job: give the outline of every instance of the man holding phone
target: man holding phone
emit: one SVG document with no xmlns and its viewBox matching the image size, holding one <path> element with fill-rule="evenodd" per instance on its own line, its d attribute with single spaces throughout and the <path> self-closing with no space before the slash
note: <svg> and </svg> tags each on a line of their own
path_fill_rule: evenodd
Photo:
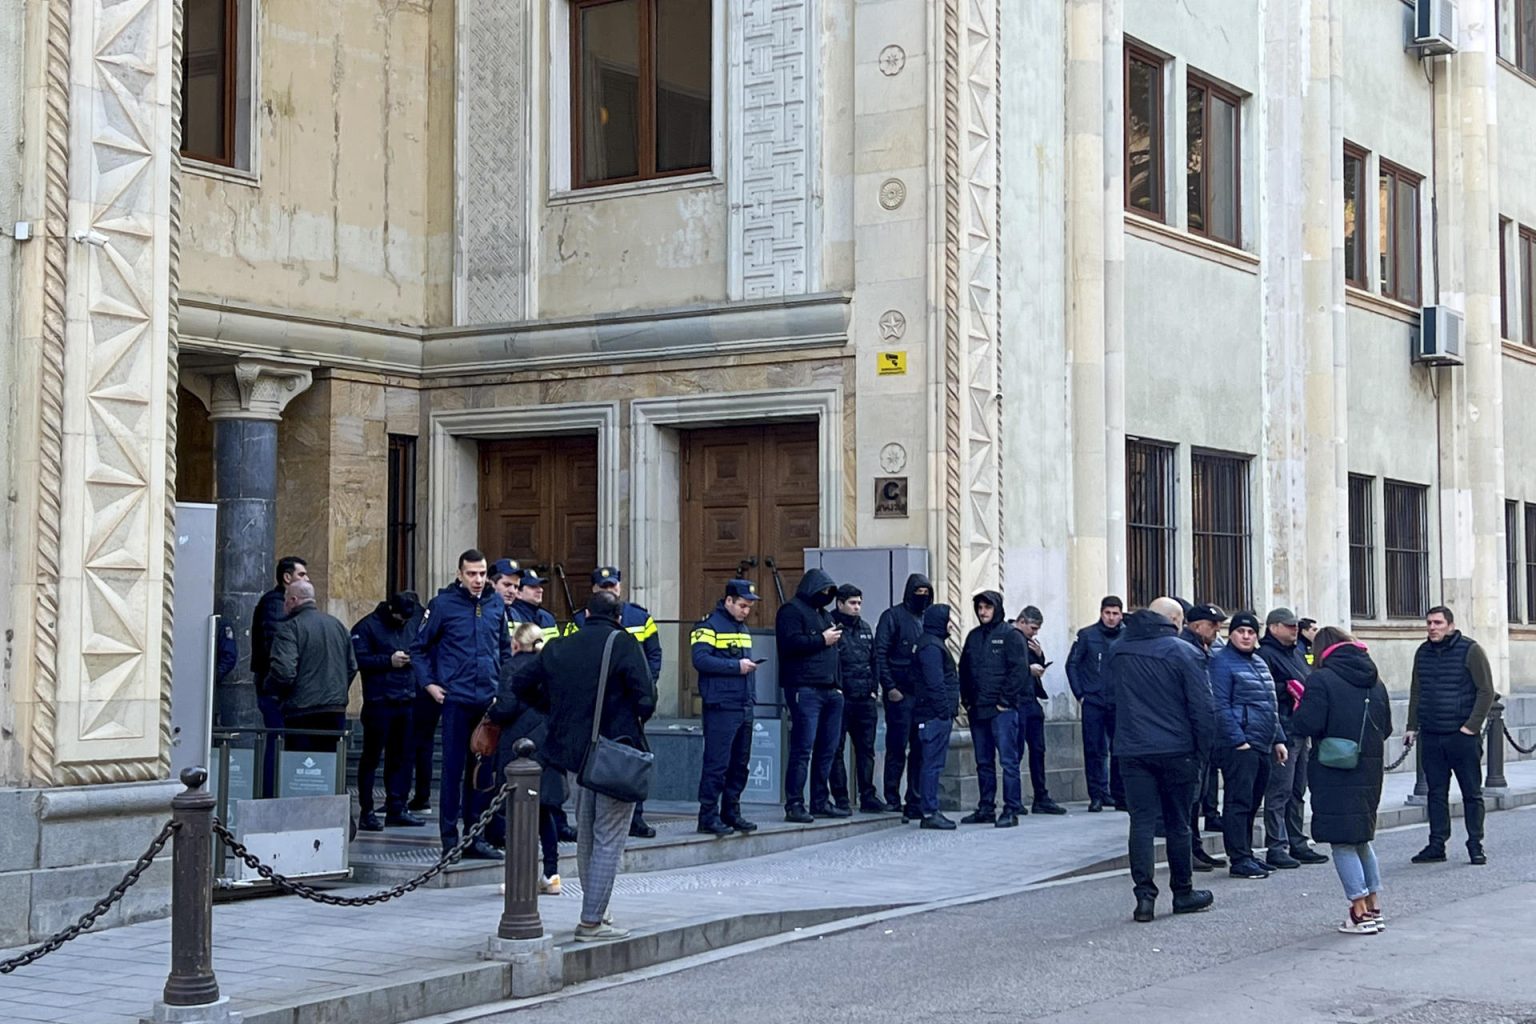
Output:
<svg viewBox="0 0 1536 1024">
<path fill-rule="evenodd" d="M 820 568 L 813 568 L 803 575 L 794 597 L 779 609 L 775 625 L 780 680 L 791 715 L 790 749 L 785 778 L 785 821 L 808 824 L 816 818 L 849 818 L 852 812 L 832 806 L 830 792 L 830 769 L 842 731 L 843 694 L 838 686 L 839 662 L 837 647 L 843 634 L 827 610 L 835 598 L 838 584 Z M 804 798 L 808 775 L 810 788 L 809 812 Z"/>
<path fill-rule="evenodd" d="M 741 816 L 740 802 L 747 783 L 753 728 L 756 660 L 752 659 L 752 639 L 744 624 L 759 598 L 754 584 L 741 578 L 727 582 L 724 596 L 711 613 L 697 624 L 690 637 L 692 665 L 699 676 L 699 689 L 703 704 L 704 753 L 698 792 L 699 805 L 697 832 L 720 836 L 734 831 L 749 833 L 758 827 Z"/>
<path fill-rule="evenodd" d="M 1024 636 L 1028 647 L 1029 685 L 1021 696 L 1019 710 L 1019 749 L 1021 754 L 1027 746 L 1029 773 L 1033 794 L 1031 813 L 1064 816 L 1068 811 L 1053 800 L 1048 791 L 1045 763 L 1045 714 L 1041 701 L 1048 699 L 1049 695 L 1043 684 L 1043 676 L 1052 663 L 1045 656 L 1038 634 L 1043 624 L 1043 616 L 1039 608 L 1029 604 L 1016 619 L 1013 626 Z"/>
</svg>

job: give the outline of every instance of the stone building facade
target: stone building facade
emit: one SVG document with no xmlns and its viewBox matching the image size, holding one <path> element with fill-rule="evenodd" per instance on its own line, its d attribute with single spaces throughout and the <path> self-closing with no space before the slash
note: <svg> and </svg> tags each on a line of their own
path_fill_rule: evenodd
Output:
<svg viewBox="0 0 1536 1024">
<path fill-rule="evenodd" d="M 659 620 L 697 617 L 723 575 L 795 570 L 809 545 L 925 546 L 942 599 L 963 603 L 982 587 L 1043 608 L 1055 661 L 1107 591 L 1291 606 L 1322 621 L 1354 621 L 1401 694 L 1423 607 L 1444 599 L 1493 654 L 1500 688 L 1518 692 L 1536 671 L 1536 391 L 1536 151 L 1536 0 L 1461 0 L 1455 54 L 1423 58 L 1411 48 L 1412 7 L 1397 0 L 1190 0 L 1173 8 L 1148 0 L 535 0 L 313 5 L 273 0 L 40 0 L 5 12 L 0 39 L 27 59 L 0 72 L 0 227 L 30 224 L 30 238 L 1 245 L 6 511 L 0 593 L 7 643 L 0 717 L 0 783 L 33 835 L 0 861 L 0 883 L 30 894 L 29 933 L 53 923 L 42 868 L 101 871 L 133 857 L 166 793 L 175 500 L 220 503 L 219 609 L 243 626 L 278 554 L 305 555 L 324 607 L 351 623 L 395 586 L 434 592 L 470 543 L 570 571 L 612 562 Z M 1408 359 L 1425 304 L 1463 315 L 1465 366 L 1428 368 Z M 242 664 L 219 696 L 226 722 L 252 714 L 242 628 Z M 663 709 L 688 715 L 687 681 L 674 675 Z M 65 843 L 65 820 L 98 838 Z"/>
</svg>

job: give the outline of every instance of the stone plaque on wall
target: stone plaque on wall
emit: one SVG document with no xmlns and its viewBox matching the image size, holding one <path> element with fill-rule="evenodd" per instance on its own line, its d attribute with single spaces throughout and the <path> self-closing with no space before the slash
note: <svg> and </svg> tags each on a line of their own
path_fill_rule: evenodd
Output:
<svg viewBox="0 0 1536 1024">
<path fill-rule="evenodd" d="M 875 479 L 876 486 L 874 514 L 874 518 L 906 518 L 908 514 L 908 478 L 904 476 L 898 477 L 879 477 Z"/>
</svg>

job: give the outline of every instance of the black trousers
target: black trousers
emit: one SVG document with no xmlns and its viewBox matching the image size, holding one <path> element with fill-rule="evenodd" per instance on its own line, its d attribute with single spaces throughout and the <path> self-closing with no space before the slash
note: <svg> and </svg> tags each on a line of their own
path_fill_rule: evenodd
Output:
<svg viewBox="0 0 1536 1024">
<path fill-rule="evenodd" d="M 740 801 L 749 778 L 750 756 L 754 719 L 752 707 L 714 707 L 706 705 L 703 711 L 704 750 L 698 793 L 700 823 L 707 823 L 723 815 L 732 816 L 739 815 Z"/>
<path fill-rule="evenodd" d="M 1045 763 L 1045 712 L 1037 699 L 1026 699 L 1019 711 L 1019 736 L 1018 747 L 1021 752 L 1027 747 L 1028 770 L 1035 804 L 1050 799 L 1048 788 Z"/>
<path fill-rule="evenodd" d="M 873 776 L 876 733 L 879 719 L 879 706 L 873 698 L 845 699 L 843 710 L 843 736 L 840 740 L 831 766 L 830 785 L 834 806 L 845 808 L 851 807 L 848 775 L 844 755 L 845 743 L 852 747 L 858 799 L 863 806 L 878 798 Z"/>
<path fill-rule="evenodd" d="M 1444 847 L 1451 835 L 1451 818 L 1449 804 L 1450 777 L 1454 774 L 1463 799 L 1468 848 L 1479 847 L 1483 844 L 1485 810 L 1481 781 L 1481 742 L 1478 736 L 1469 736 L 1458 731 L 1453 733 L 1422 733 L 1420 738 L 1424 776 L 1428 788 L 1427 807 L 1430 824 L 1430 844 Z"/>
<path fill-rule="evenodd" d="M 322 730 L 341 733 L 346 727 L 346 712 L 313 712 L 300 711 L 284 714 L 284 730 Z M 290 751 L 333 753 L 337 751 L 337 736 L 300 735 L 284 736 L 284 749 Z"/>
<path fill-rule="evenodd" d="M 382 700 L 363 703 L 360 719 L 363 729 L 363 743 L 358 768 L 359 803 L 362 815 L 372 814 L 375 808 L 374 795 L 375 777 L 382 756 L 385 770 L 386 812 L 393 815 L 403 811 L 408 799 L 411 779 L 412 761 L 409 755 L 412 736 L 413 700 Z"/>
<path fill-rule="evenodd" d="M 433 763 L 442 706 L 428 694 L 419 693 L 413 705 L 411 746 L 414 765 L 414 803 L 423 808 L 431 803 L 433 789 Z"/>
<path fill-rule="evenodd" d="M 918 733 L 918 724 L 912 715 L 913 697 L 904 694 L 903 700 L 897 702 L 885 701 L 886 730 L 883 772 L 885 803 L 893 809 L 900 807 L 910 812 L 909 817 L 917 816 L 919 804 L 919 780 L 922 762 L 922 748 Z M 903 802 L 901 785 L 904 771 L 906 779 L 906 796 Z"/>
<path fill-rule="evenodd" d="M 1225 851 L 1233 864 L 1253 857 L 1252 838 L 1256 814 L 1262 804 L 1267 785 L 1271 760 L 1271 750 L 1251 747 L 1245 750 L 1230 749 L 1222 755 L 1225 786 L 1222 814 Z"/>
<path fill-rule="evenodd" d="M 1172 892 L 1178 894 L 1192 891 L 1192 851 L 1189 812 L 1195 802 L 1200 783 L 1200 764 L 1192 754 L 1126 758 L 1121 761 L 1122 779 L 1130 816 L 1128 851 L 1135 894 L 1139 898 L 1156 899 L 1158 889 L 1154 880 L 1154 840 L 1160 816 L 1165 836 Z"/>
<path fill-rule="evenodd" d="M 485 713 L 485 708 L 445 701 L 442 707 L 443 768 L 439 799 L 439 827 L 444 849 L 456 844 L 459 838 L 458 824 L 461 817 L 467 827 L 473 825 L 490 801 L 495 784 L 491 765 L 487 765 L 481 773 L 486 777 L 477 781 L 477 765 L 469 748 L 470 738 Z"/>
<path fill-rule="evenodd" d="M 1202 813 L 1209 818 L 1217 818 L 1220 813 L 1219 796 L 1221 775 L 1218 765 L 1213 760 L 1209 760 L 1205 763 L 1202 788 L 1199 795 Z"/>
</svg>

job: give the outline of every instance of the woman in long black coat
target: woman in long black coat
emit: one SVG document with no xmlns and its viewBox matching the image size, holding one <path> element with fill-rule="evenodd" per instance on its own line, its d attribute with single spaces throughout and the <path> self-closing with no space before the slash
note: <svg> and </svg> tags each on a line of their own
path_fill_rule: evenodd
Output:
<svg viewBox="0 0 1536 1024">
<path fill-rule="evenodd" d="M 514 637 L 514 655 L 503 668 L 495 701 L 488 712 L 489 718 L 502 727 L 495 777 L 498 782 L 504 777 L 504 768 L 515 759 L 514 744 L 525 737 L 535 743 L 535 759 L 544 764 L 542 753 L 547 737 L 547 717 L 517 697 L 515 688 L 518 677 L 535 661 L 544 641 L 538 627 L 523 623 Z M 558 810 L 565 799 L 564 774 L 545 765 L 540 775 L 539 810 L 539 834 L 543 864 L 539 892 L 548 895 L 560 895 L 561 881 L 558 874 Z"/>
<path fill-rule="evenodd" d="M 1332 844 L 1333 861 L 1351 905 L 1348 917 L 1338 930 L 1350 934 L 1373 934 L 1383 927 L 1379 902 L 1380 872 L 1373 845 L 1384 772 L 1386 737 L 1392 733 L 1390 698 L 1365 647 L 1346 632 L 1333 626 L 1319 630 L 1313 647 L 1317 655 L 1302 698 L 1288 730 L 1294 735 L 1314 738 L 1314 748 L 1307 772 L 1313 812 L 1312 838 Z M 1328 737 L 1359 743 L 1358 762 L 1352 767 L 1331 767 L 1319 761 L 1320 742 Z"/>
</svg>

